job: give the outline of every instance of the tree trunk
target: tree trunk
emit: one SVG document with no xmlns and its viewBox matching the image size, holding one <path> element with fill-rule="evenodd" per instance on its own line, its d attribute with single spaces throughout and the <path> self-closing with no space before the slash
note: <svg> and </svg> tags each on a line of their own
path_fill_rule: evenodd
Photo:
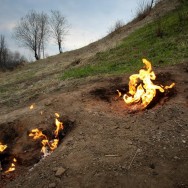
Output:
<svg viewBox="0 0 188 188">
<path fill-rule="evenodd" d="M 39 60 L 39 57 L 35 51 L 35 56 L 36 60 Z"/>
<path fill-rule="evenodd" d="M 154 2 L 154 0 L 151 0 L 150 11 L 152 9 Z"/>
<path fill-rule="evenodd" d="M 59 53 L 62 53 L 61 41 L 58 42 L 59 49 Z"/>
</svg>

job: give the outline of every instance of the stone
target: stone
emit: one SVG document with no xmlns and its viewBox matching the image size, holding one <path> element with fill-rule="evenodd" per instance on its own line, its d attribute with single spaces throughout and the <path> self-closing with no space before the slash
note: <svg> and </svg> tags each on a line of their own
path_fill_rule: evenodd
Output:
<svg viewBox="0 0 188 188">
<path fill-rule="evenodd" d="M 187 142 L 184 140 L 181 141 L 185 144 Z"/>
<path fill-rule="evenodd" d="M 64 173 L 66 171 L 63 167 L 59 167 L 56 172 L 55 176 L 57 177 L 61 177 Z"/>
<path fill-rule="evenodd" d="M 132 145 L 133 144 L 132 141 L 127 141 L 128 146 L 129 145 Z"/>
<path fill-rule="evenodd" d="M 125 127 L 126 129 L 130 129 L 130 125 L 126 125 Z"/>
<path fill-rule="evenodd" d="M 45 106 L 49 106 L 52 105 L 52 101 L 48 100 L 45 102 Z"/>
</svg>

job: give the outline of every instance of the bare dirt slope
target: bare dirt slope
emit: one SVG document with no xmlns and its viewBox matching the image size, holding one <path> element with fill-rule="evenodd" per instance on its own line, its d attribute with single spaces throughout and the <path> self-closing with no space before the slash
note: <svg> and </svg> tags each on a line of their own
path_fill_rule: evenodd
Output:
<svg viewBox="0 0 188 188">
<path fill-rule="evenodd" d="M 1 117 L 1 122 L 4 122 L 3 127 L 10 127 L 13 129 L 21 131 L 21 134 L 14 138 L 14 147 L 18 147 L 18 143 L 20 149 L 16 154 L 18 159 L 17 170 L 9 176 L 10 180 L 15 174 L 16 178 L 13 182 L 7 181 L 7 177 L 2 176 L 2 182 L 8 183 L 6 187 L 69 187 L 172 187 L 183 188 L 188 186 L 188 162 L 187 158 L 188 154 L 188 97 L 187 93 L 188 89 L 188 64 L 181 64 L 156 70 L 158 77 L 158 81 L 166 85 L 174 81 L 176 86 L 172 94 L 165 96 L 149 109 L 140 112 L 130 113 L 125 105 L 123 100 L 117 98 L 116 89 L 123 88 L 127 88 L 128 75 L 124 77 L 118 77 L 89 79 L 78 82 L 70 83 L 68 87 L 64 88 L 64 86 L 57 92 L 36 103 L 35 107 L 32 111 L 27 107 L 15 115 L 16 112 L 12 112 L 6 116 Z M 39 162 L 33 167 L 27 159 L 33 162 L 35 157 L 30 154 L 37 151 L 40 156 L 40 148 L 36 148 L 36 151 L 26 145 L 30 142 L 35 143 L 27 137 L 28 130 L 36 127 L 46 129 L 52 125 L 54 112 L 59 112 L 61 116 L 62 120 L 72 122 L 73 128 L 62 141 L 58 148 L 49 156 Z M 58 176 L 57 171 L 63 169 L 63 170 Z M 32 166 L 32 170 L 28 171 Z"/>
</svg>

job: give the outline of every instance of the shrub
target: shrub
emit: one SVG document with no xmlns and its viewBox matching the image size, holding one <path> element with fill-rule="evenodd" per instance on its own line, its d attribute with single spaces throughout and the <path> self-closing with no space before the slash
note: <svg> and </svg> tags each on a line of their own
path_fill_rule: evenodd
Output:
<svg viewBox="0 0 188 188">
<path fill-rule="evenodd" d="M 137 7 L 136 12 L 135 20 L 139 21 L 143 19 L 148 15 L 149 15 L 150 12 L 153 6 L 154 2 L 154 0 L 152 0 L 149 2 L 145 0 L 143 0 L 139 2 Z"/>
<path fill-rule="evenodd" d="M 124 22 L 120 20 L 117 20 L 113 26 L 109 28 L 108 32 L 109 34 L 114 32 L 118 30 L 124 26 Z"/>
<path fill-rule="evenodd" d="M 162 19 L 157 13 L 156 18 L 156 23 L 155 21 L 156 25 L 155 32 L 157 37 L 158 37 L 162 38 L 164 34 L 164 28 L 163 30 L 164 27 L 163 26 Z"/>
</svg>

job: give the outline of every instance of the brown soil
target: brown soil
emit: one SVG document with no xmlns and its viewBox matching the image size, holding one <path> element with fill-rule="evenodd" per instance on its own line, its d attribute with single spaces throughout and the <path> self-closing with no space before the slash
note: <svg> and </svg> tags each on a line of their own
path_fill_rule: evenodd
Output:
<svg viewBox="0 0 188 188">
<path fill-rule="evenodd" d="M 98 41 L 80 49 L 58 55 L 21 68 L 12 72 L 7 72 L 0 75 L 0 131 L 0 141 L 7 144 L 8 148 L 0 155 L 1 166 L 3 170 L 0 174 L 0 187 L 46 188 L 51 187 L 129 187 L 171 187 L 184 188 L 188 187 L 188 144 L 188 93 L 188 63 L 162 68 L 154 68 L 157 75 L 156 83 L 166 85 L 175 82 L 177 86 L 169 92 L 162 95 L 158 93 L 154 101 L 145 111 L 135 111 L 135 106 L 126 106 L 121 98 L 118 98 L 117 89 L 124 93 L 128 90 L 128 75 L 122 76 L 99 76 L 77 80 L 59 81 L 63 70 L 73 66 L 79 66 L 90 62 L 90 58 L 98 52 L 114 47 L 124 38 L 136 29 L 153 20 L 156 14 L 162 15 L 175 8 L 178 1 L 162 0 L 144 20 L 131 22 L 117 31 Z M 40 140 L 34 141 L 27 135 L 31 129 L 38 128 L 52 140 L 53 136 L 55 111 L 59 113 L 64 124 L 64 130 L 59 133 L 61 142 L 58 148 L 49 156 L 42 159 Z M 16 171 L 5 175 L 4 171 L 10 166 L 14 156 L 17 160 L 16 165 Z M 34 104 L 34 110 L 29 109 L 30 104 Z M 60 169 L 61 175 L 56 174 Z"/>
<path fill-rule="evenodd" d="M 120 89 L 126 93 L 129 74 L 124 77 L 88 78 L 83 80 L 66 82 L 69 85 L 62 85 L 60 89 L 52 94 L 29 102 L 35 103 L 34 109 L 30 110 L 29 105 L 11 112 L 5 115 L 0 116 L 1 126 L 0 140 L 7 141 L 9 150 L 7 152 L 7 160 L 14 156 L 18 159 L 16 171 L 8 174 L 1 173 L 1 187 L 33 187 L 37 188 L 56 187 L 159 187 L 172 187 L 183 188 L 188 187 L 188 162 L 187 158 L 188 154 L 188 93 L 188 63 L 162 68 L 155 68 L 158 77 L 157 82 L 166 85 L 174 81 L 176 85 L 174 89 L 166 95 L 158 96 L 157 102 L 144 111 L 136 112 L 132 113 L 122 100 L 117 97 L 116 89 Z M 32 141 L 28 136 L 28 131 L 36 127 L 41 129 L 50 135 L 54 125 L 54 113 L 57 112 L 61 115 L 61 119 L 67 128 L 67 134 L 61 133 L 62 137 L 61 143 L 57 149 L 49 156 L 41 160 L 40 146 L 40 142 Z M 66 171 L 60 176 L 55 175 L 57 171 L 61 166 Z M 8 161 L 4 166 L 8 165 Z"/>
</svg>

